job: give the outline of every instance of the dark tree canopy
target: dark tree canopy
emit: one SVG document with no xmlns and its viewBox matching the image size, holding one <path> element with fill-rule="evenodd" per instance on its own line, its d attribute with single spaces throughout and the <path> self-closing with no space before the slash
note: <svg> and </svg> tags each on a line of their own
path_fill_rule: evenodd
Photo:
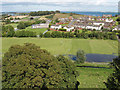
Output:
<svg viewBox="0 0 120 90">
<path fill-rule="evenodd" d="M 70 61 L 64 57 L 63 56 L 59 56 L 55 57 L 52 55 L 47 51 L 33 44 L 27 43 L 22 46 L 18 45 L 11 46 L 9 49 L 9 51 L 4 54 L 3 60 L 3 64 L 2 73 L 3 77 L 2 84 L 3 88 L 75 88 L 77 83 L 76 79 L 77 75 L 77 73 L 75 69 L 74 63 Z"/>
<path fill-rule="evenodd" d="M 6 26 L 2 26 L 2 36 L 5 37 L 5 36 L 8 37 L 13 37 L 15 33 L 14 28 L 10 25 Z"/>
</svg>

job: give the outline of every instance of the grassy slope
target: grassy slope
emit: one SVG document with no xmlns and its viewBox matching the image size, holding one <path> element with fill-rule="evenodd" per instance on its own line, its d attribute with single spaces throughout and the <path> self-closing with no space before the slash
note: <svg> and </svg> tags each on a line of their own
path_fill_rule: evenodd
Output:
<svg viewBox="0 0 120 90">
<path fill-rule="evenodd" d="M 70 13 L 63 13 L 65 14 L 61 13 L 58 13 L 54 15 L 53 19 L 60 18 L 66 18 L 70 17 Z M 82 16 L 82 17 L 86 15 L 83 15 L 73 14 L 72 17 L 75 18 L 80 18 Z"/>
<path fill-rule="evenodd" d="M 17 44 L 30 43 L 35 43 L 35 44 L 40 46 L 41 48 L 46 49 L 52 53 L 53 54 L 76 54 L 77 50 L 80 49 L 84 50 L 87 53 L 92 53 L 105 54 L 109 54 L 116 53 L 118 52 L 118 48 L 117 46 L 118 42 L 117 41 L 107 40 L 94 40 L 86 39 L 88 40 L 84 39 L 70 39 L 54 38 L 40 38 L 42 39 L 38 38 L 2 38 L 2 47 L 3 45 L 2 49 L 3 53 L 5 53 L 11 45 Z"/>
<path fill-rule="evenodd" d="M 105 88 L 105 84 L 102 82 L 106 82 L 107 78 L 112 72 L 113 70 L 112 69 L 98 68 L 89 68 L 77 67 L 77 71 L 78 71 L 80 75 L 77 77 L 77 79 L 80 83 L 79 88 Z"/>
<path fill-rule="evenodd" d="M 67 18 L 71 15 L 67 14 L 58 13 L 54 15 L 53 19 L 55 20 L 57 18 Z"/>
</svg>

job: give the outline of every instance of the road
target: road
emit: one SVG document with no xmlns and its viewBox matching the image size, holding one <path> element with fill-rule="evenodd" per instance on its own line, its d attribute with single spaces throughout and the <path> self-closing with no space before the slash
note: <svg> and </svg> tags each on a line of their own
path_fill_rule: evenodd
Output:
<svg viewBox="0 0 120 90">
<path fill-rule="evenodd" d="M 72 23 L 76 21 L 76 19 L 75 19 L 71 21 L 68 26 L 70 27 L 72 25 L 74 24 Z"/>
</svg>

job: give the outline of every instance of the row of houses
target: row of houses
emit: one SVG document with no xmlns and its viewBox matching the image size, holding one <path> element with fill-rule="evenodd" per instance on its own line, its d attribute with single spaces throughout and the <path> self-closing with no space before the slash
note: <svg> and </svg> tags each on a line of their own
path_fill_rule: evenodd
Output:
<svg viewBox="0 0 120 90">
<path fill-rule="evenodd" d="M 77 28 L 87 29 L 94 30 L 94 29 L 97 30 L 101 30 L 102 29 L 102 25 L 97 25 L 85 24 L 74 24 L 74 27 Z"/>
<path fill-rule="evenodd" d="M 69 32 L 75 29 L 73 28 L 75 27 L 71 27 L 59 25 L 51 25 L 50 29 L 51 28 L 52 29 L 56 29 L 57 30 L 62 29 L 60 28 L 66 29 L 67 32 Z"/>
</svg>

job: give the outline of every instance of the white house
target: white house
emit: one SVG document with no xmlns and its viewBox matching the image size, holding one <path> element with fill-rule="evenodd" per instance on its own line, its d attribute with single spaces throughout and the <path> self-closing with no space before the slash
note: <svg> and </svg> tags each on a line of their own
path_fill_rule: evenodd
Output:
<svg viewBox="0 0 120 90">
<path fill-rule="evenodd" d="M 112 31 L 120 30 L 120 25 L 119 25 L 115 27 Z"/>
<path fill-rule="evenodd" d="M 113 22 L 113 19 L 108 19 L 108 18 L 104 21 L 109 22 Z"/>
<path fill-rule="evenodd" d="M 93 22 L 93 25 L 100 25 L 104 26 L 104 22 Z"/>
<path fill-rule="evenodd" d="M 65 30 L 69 32 L 74 29 L 74 27 L 66 27 L 66 26 L 62 28 L 67 29 Z"/>
<path fill-rule="evenodd" d="M 51 25 L 52 26 L 49 28 L 55 29 L 59 29 L 63 27 L 60 25 Z"/>
<path fill-rule="evenodd" d="M 47 23 L 41 23 L 43 24 L 38 24 L 32 25 L 32 28 L 48 28 L 49 26 L 49 24 Z"/>
<path fill-rule="evenodd" d="M 97 30 L 101 30 L 102 26 L 98 25 L 88 25 L 87 24 L 86 29 L 88 29 L 95 30 L 93 29 Z"/>
</svg>

